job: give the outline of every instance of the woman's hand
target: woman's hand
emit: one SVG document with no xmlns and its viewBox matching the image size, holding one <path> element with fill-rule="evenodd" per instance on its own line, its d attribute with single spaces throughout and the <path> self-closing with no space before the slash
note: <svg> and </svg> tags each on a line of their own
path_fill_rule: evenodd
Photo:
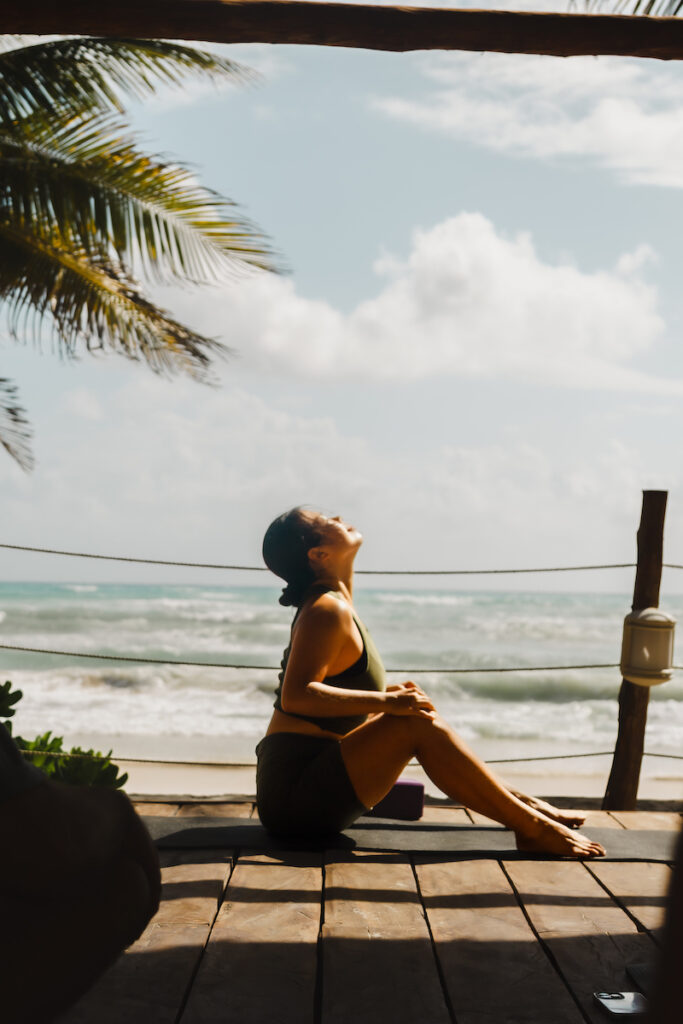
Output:
<svg viewBox="0 0 683 1024">
<path fill-rule="evenodd" d="M 401 683 L 389 684 L 385 687 L 385 692 L 389 692 L 402 691 L 406 689 L 419 692 L 424 696 L 427 696 L 424 690 L 413 681 L 409 680 Z"/>
<path fill-rule="evenodd" d="M 389 685 L 385 692 L 385 713 L 393 715 L 412 715 L 432 719 L 436 712 L 432 702 L 416 683 L 407 681 L 402 683 Z"/>
</svg>

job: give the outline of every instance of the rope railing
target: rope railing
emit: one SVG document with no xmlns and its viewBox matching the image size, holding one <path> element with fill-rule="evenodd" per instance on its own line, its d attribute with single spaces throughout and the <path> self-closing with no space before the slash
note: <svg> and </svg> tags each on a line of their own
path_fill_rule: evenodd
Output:
<svg viewBox="0 0 683 1024">
<path fill-rule="evenodd" d="M 281 665 L 183 660 L 29 647 L 20 645 L 0 644 L 0 649 L 30 653 L 114 662 L 239 670 L 277 671 Z M 191 562 L 83 552 L 4 543 L 0 543 L 0 549 L 23 551 L 67 557 L 150 565 L 246 572 L 268 572 L 265 566 L 218 563 Z M 564 566 L 499 569 L 384 570 L 378 569 L 357 570 L 359 575 L 376 576 L 470 576 L 591 571 L 636 568 L 636 562 Z M 593 663 L 589 664 L 453 668 L 436 667 L 426 668 L 388 668 L 386 673 L 427 674 L 446 674 L 453 675 L 575 671 L 610 669 L 619 668 L 618 663 Z M 206 762 L 110 756 L 125 764 L 153 764 L 184 767 L 239 768 L 254 768 L 252 763 Z M 490 764 L 508 764 L 596 757 L 612 755 L 614 751 L 595 751 L 572 754 L 545 755 L 491 760 Z M 104 755 L 32 750 L 23 752 L 25 757 L 69 757 L 90 760 L 108 760 Z M 643 756 L 683 760 L 683 756 L 645 751 Z M 663 563 L 663 567 L 678 570 L 683 569 L 683 564 Z M 676 670 L 683 671 L 683 666 L 673 666 Z"/>
<path fill-rule="evenodd" d="M 268 572 L 267 567 L 250 565 L 194 562 L 156 559 L 73 551 L 4 543 L 0 543 L 2 549 L 48 554 L 66 557 L 113 561 L 138 564 L 250 572 Z M 455 576 L 568 572 L 635 568 L 635 562 L 589 565 L 495 569 L 430 569 L 424 570 L 402 569 L 364 569 L 356 570 L 356 575 L 394 575 Z M 668 568 L 683 568 L 683 565 L 667 565 Z"/>
<path fill-rule="evenodd" d="M 41 648 L 0 643 L 0 649 L 53 656 L 114 662 L 248 671 L 252 670 L 277 671 L 280 665 L 198 661 Z M 578 572 L 637 568 L 637 562 L 502 569 L 373 569 L 357 570 L 359 575 L 372 576 L 458 577 Z M 63 557 L 136 564 L 226 571 L 267 572 L 266 566 L 218 563 L 196 562 L 94 553 L 5 543 L 0 543 L 0 549 L 53 555 Z M 618 663 L 578 664 L 455 668 L 451 667 L 409 668 L 387 668 L 387 673 L 413 675 L 484 675 L 488 674 L 579 671 L 620 668 Z M 227 769 L 233 768 L 255 768 L 253 763 L 196 761 L 127 757 L 80 752 L 25 750 L 23 756 L 29 758 L 70 758 L 93 761 L 113 760 L 126 764 L 147 764 L 167 766 Z M 615 752 L 610 751 L 589 751 L 570 754 L 553 754 L 494 759 L 489 764 L 500 765 L 612 756 Z M 641 756 L 683 761 L 683 756 L 645 750 Z M 683 570 L 683 564 L 662 562 L 662 568 Z M 674 670 L 683 671 L 683 666 L 675 665 Z"/>
<path fill-rule="evenodd" d="M 26 750 L 22 749 L 22 757 L 38 756 L 62 759 L 70 758 L 95 761 L 113 761 L 128 764 L 146 764 L 185 767 L 218 768 L 254 768 L 254 762 L 228 762 L 196 761 L 127 757 L 113 754 L 107 755 L 60 751 Z M 571 754 L 538 755 L 534 756 L 488 760 L 487 764 L 505 764 L 587 758 L 612 755 L 614 751 L 591 751 Z M 642 756 L 679 760 L 683 760 L 683 755 L 645 751 Z"/>
<path fill-rule="evenodd" d="M 0 643 L 0 649 L 24 652 L 97 660 L 190 667 L 272 671 L 280 670 L 282 666 L 244 663 L 204 662 L 111 654 L 102 654 L 54 649 L 38 648 Z M 611 669 L 619 667 L 618 663 L 594 663 L 596 664 L 565 665 L 447 668 L 438 667 L 422 668 L 385 668 L 386 673 L 431 674 L 470 674 L 551 671 L 562 671 L 596 669 Z"/>
</svg>

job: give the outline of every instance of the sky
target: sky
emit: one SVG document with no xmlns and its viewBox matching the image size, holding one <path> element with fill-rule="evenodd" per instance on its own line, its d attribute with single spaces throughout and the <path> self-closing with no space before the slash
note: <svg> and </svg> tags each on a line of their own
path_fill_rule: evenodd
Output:
<svg viewBox="0 0 683 1024">
<path fill-rule="evenodd" d="M 151 288 L 154 298 L 190 326 L 227 344 L 233 354 L 215 366 L 215 387 L 157 377 L 145 367 L 113 356 L 62 363 L 50 349 L 15 344 L 0 330 L 2 375 L 15 379 L 35 429 L 36 468 L 29 475 L 0 458 L 4 543 L 175 560 L 259 565 L 262 533 L 272 517 L 300 502 L 349 518 L 366 536 L 359 569 L 472 569 L 632 562 L 643 488 L 669 490 L 664 560 L 683 564 L 683 371 L 680 227 L 683 192 L 683 69 L 679 64 L 623 58 L 568 58 L 441 52 L 396 54 L 323 48 L 243 45 L 223 51 L 260 72 L 255 83 L 217 88 L 197 82 L 130 106 L 130 118 L 146 147 L 191 165 L 201 182 L 229 197 L 269 236 L 285 274 L 250 273 L 209 288 Z M 133 567 L 3 551 L 3 580 L 157 580 L 222 583 L 267 581 L 265 576 Z M 632 572 L 484 578 L 478 586 L 631 591 Z M 683 590 L 683 572 L 667 572 L 663 593 Z"/>
</svg>

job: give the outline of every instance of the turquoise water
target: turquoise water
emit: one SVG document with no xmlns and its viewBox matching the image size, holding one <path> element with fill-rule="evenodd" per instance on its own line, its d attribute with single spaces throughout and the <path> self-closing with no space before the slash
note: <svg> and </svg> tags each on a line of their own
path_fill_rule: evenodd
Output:
<svg viewBox="0 0 683 1024">
<path fill-rule="evenodd" d="M 174 660 L 277 666 L 288 637 L 291 611 L 277 604 L 278 588 L 150 585 L 16 583 L 0 585 L 0 643 L 108 655 L 107 661 L 0 650 L 1 679 L 10 679 L 25 692 L 15 721 L 17 732 L 27 735 L 49 728 L 67 738 L 105 737 L 116 750 L 124 744 L 128 753 L 173 756 L 190 742 L 208 757 L 231 758 L 251 749 L 269 720 L 276 669 L 240 669 L 116 663 L 115 654 Z M 486 741 L 488 750 L 513 750 L 521 756 L 542 750 L 605 750 L 613 747 L 617 718 L 618 670 L 490 673 L 496 667 L 619 662 L 622 620 L 629 607 L 624 595 L 396 590 L 363 587 L 356 594 L 357 609 L 369 627 L 389 669 L 404 669 L 393 679 L 410 678 L 410 669 L 430 670 L 415 676 L 447 719 L 470 741 Z M 646 748 L 667 753 L 683 753 L 683 672 L 671 682 L 652 689 Z M 683 615 L 683 596 L 662 604 L 680 620 Z M 448 675 L 446 668 L 476 668 L 475 675 Z"/>
</svg>

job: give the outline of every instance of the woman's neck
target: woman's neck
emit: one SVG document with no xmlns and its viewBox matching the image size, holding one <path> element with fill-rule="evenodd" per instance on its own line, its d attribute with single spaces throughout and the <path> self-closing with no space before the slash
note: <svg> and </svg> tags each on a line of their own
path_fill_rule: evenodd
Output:
<svg viewBox="0 0 683 1024">
<path fill-rule="evenodd" d="M 321 574 L 316 580 L 316 586 L 323 586 L 340 593 L 350 602 L 352 601 L 353 591 L 353 571 L 351 568 L 348 574 L 339 575 L 327 574 Z"/>
</svg>

